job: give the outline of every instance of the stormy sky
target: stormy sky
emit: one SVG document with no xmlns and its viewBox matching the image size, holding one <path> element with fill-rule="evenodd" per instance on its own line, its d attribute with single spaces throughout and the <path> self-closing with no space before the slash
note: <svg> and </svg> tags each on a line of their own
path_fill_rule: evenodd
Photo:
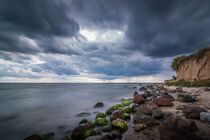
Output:
<svg viewBox="0 0 210 140">
<path fill-rule="evenodd" d="M 0 82 L 161 82 L 165 79 L 171 78 L 175 73 L 170 67 L 173 58 L 177 56 L 194 52 L 200 48 L 207 47 L 210 43 L 210 0 L 107 0 L 8 0 L 0 0 Z"/>
</svg>

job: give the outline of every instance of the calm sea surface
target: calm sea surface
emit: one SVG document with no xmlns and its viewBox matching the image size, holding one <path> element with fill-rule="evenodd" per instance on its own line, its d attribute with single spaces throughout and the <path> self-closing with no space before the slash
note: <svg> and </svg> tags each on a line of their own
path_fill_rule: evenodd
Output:
<svg viewBox="0 0 210 140">
<path fill-rule="evenodd" d="M 0 140 L 20 140 L 32 134 L 42 134 L 46 132 L 53 131 L 56 133 L 54 139 L 61 139 L 62 136 L 65 135 L 66 131 L 70 131 L 78 124 L 81 119 L 86 118 L 94 121 L 95 111 L 103 112 L 112 105 L 119 103 L 121 98 L 132 98 L 133 94 L 137 89 L 131 88 L 135 86 L 139 88 L 139 84 L 0 84 Z M 104 102 L 105 106 L 99 109 L 93 109 L 94 104 L 99 101 Z M 92 114 L 85 117 L 77 117 L 76 115 L 82 112 L 88 112 Z"/>
</svg>

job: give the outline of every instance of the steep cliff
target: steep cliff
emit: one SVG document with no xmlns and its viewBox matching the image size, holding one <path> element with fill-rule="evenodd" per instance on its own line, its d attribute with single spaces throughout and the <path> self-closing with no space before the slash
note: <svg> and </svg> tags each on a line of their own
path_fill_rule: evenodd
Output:
<svg viewBox="0 0 210 140">
<path fill-rule="evenodd" d="M 172 65 L 172 68 L 176 71 L 177 75 L 177 81 L 182 79 L 189 82 L 210 81 L 210 47 L 206 47 L 208 48 L 204 48 L 191 55 L 187 56 L 182 56 L 175 59 Z"/>
</svg>

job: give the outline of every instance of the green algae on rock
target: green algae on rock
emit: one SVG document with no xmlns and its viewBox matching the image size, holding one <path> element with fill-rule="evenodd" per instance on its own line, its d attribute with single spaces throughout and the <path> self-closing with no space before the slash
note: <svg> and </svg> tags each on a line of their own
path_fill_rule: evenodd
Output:
<svg viewBox="0 0 210 140">
<path fill-rule="evenodd" d="M 98 125 L 103 126 L 108 124 L 108 120 L 104 118 L 98 118 L 95 120 L 95 124 Z"/>
<path fill-rule="evenodd" d="M 106 118 L 106 114 L 104 113 L 98 113 L 95 118 L 95 119 L 100 118 Z"/>
<path fill-rule="evenodd" d="M 118 129 L 122 131 L 128 130 L 127 129 L 128 125 L 127 127 L 127 122 L 123 120 L 118 118 L 119 119 L 117 119 L 113 121 L 112 120 L 112 125 L 113 127 Z"/>
</svg>

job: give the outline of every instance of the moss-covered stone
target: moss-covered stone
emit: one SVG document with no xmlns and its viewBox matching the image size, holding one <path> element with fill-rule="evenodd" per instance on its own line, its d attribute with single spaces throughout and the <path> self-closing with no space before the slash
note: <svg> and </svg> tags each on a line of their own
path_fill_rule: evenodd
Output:
<svg viewBox="0 0 210 140">
<path fill-rule="evenodd" d="M 126 100 L 122 102 L 122 105 L 127 106 L 129 106 L 133 101 Z"/>
<path fill-rule="evenodd" d="M 100 135 L 101 135 L 101 131 L 98 129 L 95 130 L 94 129 L 92 134 L 93 136 Z"/>
<path fill-rule="evenodd" d="M 91 121 L 86 122 L 92 127 L 90 128 L 94 128 L 95 127 L 95 123 Z"/>
<path fill-rule="evenodd" d="M 104 113 L 98 113 L 95 118 L 95 119 L 100 118 L 106 118 L 106 114 Z"/>
<path fill-rule="evenodd" d="M 118 130 L 125 131 L 127 128 L 127 122 L 123 120 L 118 118 L 119 119 L 117 119 L 112 122 L 112 126 L 115 128 L 120 129 Z"/>
<path fill-rule="evenodd" d="M 116 110 L 112 107 L 110 107 L 106 112 L 107 115 L 111 115 L 113 111 L 114 111 Z"/>
<path fill-rule="evenodd" d="M 48 132 L 46 133 L 41 136 L 43 139 L 47 139 L 51 137 L 54 137 L 55 133 L 53 132 Z"/>
<path fill-rule="evenodd" d="M 130 119 L 130 114 L 126 113 L 123 113 L 124 119 Z"/>
<path fill-rule="evenodd" d="M 91 129 L 86 131 L 84 137 L 85 135 L 85 139 L 86 138 L 90 136 L 92 136 L 93 132 L 93 130 Z"/>
<path fill-rule="evenodd" d="M 101 130 L 104 132 L 107 132 L 112 131 L 112 126 L 113 125 L 109 124 L 103 127 L 102 128 Z"/>
<path fill-rule="evenodd" d="M 103 126 L 108 124 L 108 120 L 104 118 L 98 118 L 95 120 L 95 124 L 98 125 Z"/>
<path fill-rule="evenodd" d="M 139 124 L 137 125 L 136 125 L 134 130 L 137 132 L 142 130 L 148 127 L 144 124 Z"/>
<path fill-rule="evenodd" d="M 125 107 L 124 109 L 123 107 L 123 112 L 126 113 L 131 113 L 132 111 L 133 110 L 129 107 Z"/>
<path fill-rule="evenodd" d="M 87 123 L 89 121 L 87 119 L 83 119 L 78 123 L 80 124 Z"/>
<path fill-rule="evenodd" d="M 109 108 L 106 112 L 107 115 L 111 115 L 113 111 L 118 110 L 123 110 L 124 106 L 120 104 L 117 104 Z"/>
</svg>

